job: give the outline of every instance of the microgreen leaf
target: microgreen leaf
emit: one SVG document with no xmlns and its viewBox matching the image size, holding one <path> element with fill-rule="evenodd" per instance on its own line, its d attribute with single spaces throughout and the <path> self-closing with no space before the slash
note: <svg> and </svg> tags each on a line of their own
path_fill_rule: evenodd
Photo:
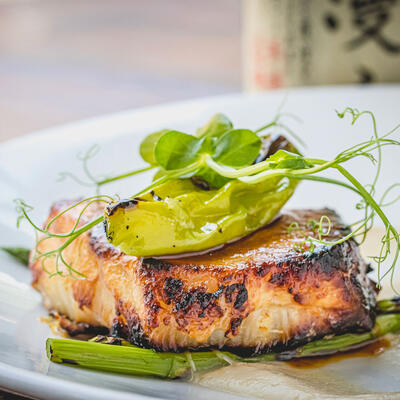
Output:
<svg viewBox="0 0 400 400">
<path fill-rule="evenodd" d="M 279 150 L 269 157 L 267 161 L 275 163 L 270 166 L 274 168 L 290 169 L 294 170 L 299 169 L 303 169 L 307 168 L 311 166 L 303 157 L 302 155 L 297 154 L 289 152 L 285 150 Z"/>
<path fill-rule="evenodd" d="M 200 171 L 196 173 L 196 177 L 198 177 L 204 180 L 210 187 L 219 189 L 220 188 L 226 184 L 231 179 L 222 176 L 211 169 L 207 167 L 205 167 L 200 170 Z"/>
<path fill-rule="evenodd" d="M 243 129 L 237 129 L 225 133 L 217 142 L 215 152 L 212 158 L 217 162 L 224 165 L 234 167 L 243 167 L 252 164 L 259 154 L 261 146 L 261 140 L 254 131 Z"/>
<path fill-rule="evenodd" d="M 197 159 L 202 143 L 202 141 L 189 134 L 177 131 L 169 131 L 160 137 L 155 147 L 154 154 L 156 162 L 166 171 L 184 168 L 193 163 Z"/>
<path fill-rule="evenodd" d="M 0 251 L 1 250 L 7 253 L 15 259 L 21 263 L 25 265 L 28 265 L 29 261 L 29 257 L 30 249 L 19 247 L 0 247 Z"/>
<path fill-rule="evenodd" d="M 158 141 L 165 133 L 169 132 L 169 130 L 165 129 L 147 135 L 140 145 L 140 154 L 144 161 L 148 162 L 149 164 L 154 165 L 157 163 L 155 158 L 154 151 Z"/>
<path fill-rule="evenodd" d="M 233 128 L 232 122 L 223 114 L 219 113 L 214 115 L 206 125 L 196 131 L 196 137 L 212 137 L 219 138 L 225 133 Z"/>
</svg>

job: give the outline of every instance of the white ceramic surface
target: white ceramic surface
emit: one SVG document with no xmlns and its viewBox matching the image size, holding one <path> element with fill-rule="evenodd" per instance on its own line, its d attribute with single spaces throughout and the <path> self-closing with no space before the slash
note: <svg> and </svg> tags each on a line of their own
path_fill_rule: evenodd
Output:
<svg viewBox="0 0 400 400">
<path fill-rule="evenodd" d="M 51 203 L 58 198 L 75 198 L 91 192 L 72 181 L 57 182 L 58 173 L 67 170 L 81 175 L 81 165 L 75 156 L 95 143 L 101 145 L 101 151 L 91 162 L 92 169 L 102 176 L 137 168 L 142 164 L 138 155 L 138 144 L 145 134 L 166 127 L 190 132 L 207 121 L 215 112 L 223 112 L 231 118 L 236 126 L 256 128 L 272 119 L 285 94 L 278 91 L 252 96 L 238 95 L 204 99 L 119 113 L 52 129 L 0 144 L 0 246 L 31 245 L 33 241 L 32 231 L 25 223 L 19 231 L 15 226 L 16 215 L 12 203 L 13 198 L 22 198 L 35 207 L 33 215 L 39 222 L 45 217 Z M 48 327 L 38 319 L 47 314 L 40 304 L 40 297 L 29 285 L 29 272 L 5 254 L 0 253 L 0 386 L 41 398 L 62 399 L 150 398 L 163 399 L 231 399 L 244 398 L 233 394 L 218 392 L 186 382 L 146 379 L 87 371 L 49 363 L 45 355 L 45 339 L 52 335 Z M 288 95 L 284 110 L 296 114 L 303 120 L 302 124 L 290 120 L 286 121 L 309 145 L 302 151 L 312 156 L 330 158 L 343 148 L 372 136 L 370 120 L 364 118 L 351 128 L 350 119 L 340 120 L 333 111 L 349 106 L 372 110 L 376 116 L 380 132 L 384 133 L 400 122 L 400 85 L 365 87 L 340 87 L 291 90 Z M 366 359 L 347 360 L 329 367 L 340 379 L 353 382 L 369 392 L 400 392 L 400 363 L 387 353 L 371 363 Z M 355 218 L 354 197 L 343 189 L 315 183 L 303 183 L 289 205 L 293 207 L 308 207 L 329 206 L 336 209 L 350 222 Z M 381 189 L 399 179 L 399 152 L 386 149 Z M 105 189 L 111 194 L 118 192 L 123 196 L 137 192 L 151 177 L 147 175 L 111 185 Z M 351 162 L 352 170 L 367 183 L 372 170 L 366 160 Z M 387 211 L 400 226 L 400 212 L 397 206 Z"/>
</svg>

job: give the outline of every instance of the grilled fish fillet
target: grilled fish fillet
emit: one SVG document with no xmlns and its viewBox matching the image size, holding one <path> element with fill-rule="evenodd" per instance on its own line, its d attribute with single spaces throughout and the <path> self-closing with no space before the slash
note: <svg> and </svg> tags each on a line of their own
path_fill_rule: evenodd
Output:
<svg viewBox="0 0 400 400">
<path fill-rule="evenodd" d="M 134 344 L 163 351 L 177 351 L 204 347 L 223 348 L 248 353 L 258 353 L 270 350 L 283 350 L 329 334 L 371 329 L 374 323 L 376 303 L 374 285 L 367 276 L 368 267 L 361 257 L 356 242 L 351 240 L 335 246 L 317 245 L 312 253 L 295 251 L 293 247 L 303 239 L 295 232 L 290 233 L 289 224 L 297 222 L 301 230 L 311 233 L 308 221 L 326 215 L 332 220 L 332 228 L 327 241 L 346 235 L 347 231 L 333 210 L 291 210 L 281 215 L 274 223 L 244 239 L 208 254 L 175 259 L 140 259 L 125 254 L 108 243 L 101 224 L 82 235 L 64 251 L 64 258 L 73 268 L 86 276 L 84 280 L 69 276 L 49 276 L 56 268 L 55 259 L 32 260 L 30 265 L 33 275 L 33 285 L 42 295 L 45 308 L 59 313 L 80 326 L 97 326 L 107 328 L 111 335 L 128 338 Z M 62 216 L 54 223 L 53 231 L 59 233 L 70 231 L 75 222 L 80 209 L 76 209 Z M 42 242 L 38 248 L 42 252 L 58 248 L 64 239 L 51 238 Z M 72 203 L 58 202 L 51 208 L 49 220 Z M 88 218 L 103 212 L 99 207 L 93 207 Z"/>
</svg>

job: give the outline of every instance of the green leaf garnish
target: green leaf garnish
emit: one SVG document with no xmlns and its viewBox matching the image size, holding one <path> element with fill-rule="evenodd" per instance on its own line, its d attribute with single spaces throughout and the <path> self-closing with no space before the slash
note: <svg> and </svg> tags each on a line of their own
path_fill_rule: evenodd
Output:
<svg viewBox="0 0 400 400">
<path fill-rule="evenodd" d="M 232 130 L 225 133 L 215 144 L 215 152 L 211 157 L 217 162 L 227 166 L 239 168 L 252 164 L 259 154 L 261 146 L 261 140 L 255 133 L 250 130 L 242 129 Z"/>
<path fill-rule="evenodd" d="M 205 137 L 209 137 L 218 138 L 228 131 L 233 128 L 232 122 L 223 114 L 219 113 L 219 114 L 214 115 L 211 119 L 205 126 L 201 128 L 196 131 L 196 137 L 200 138 Z"/>
<path fill-rule="evenodd" d="M 271 168 L 292 169 L 292 170 L 303 169 L 313 166 L 307 162 L 302 155 L 297 154 L 283 150 L 279 150 L 268 158 Z"/>
<path fill-rule="evenodd" d="M 217 173 L 213 170 L 207 166 L 203 168 L 196 172 L 196 178 L 198 178 L 204 180 L 206 185 L 210 188 L 216 188 L 218 189 L 222 187 L 228 182 L 232 179 L 224 177 Z"/>
<path fill-rule="evenodd" d="M 151 165 L 156 165 L 157 163 L 155 156 L 155 148 L 159 139 L 166 133 L 170 131 L 165 129 L 153 133 L 146 136 L 146 138 L 141 142 L 139 151 L 141 156 L 143 159 L 145 161 Z"/>
<path fill-rule="evenodd" d="M 169 131 L 161 136 L 157 142 L 154 152 L 155 158 L 158 164 L 166 171 L 173 170 L 182 169 L 195 162 L 198 157 L 202 142 L 193 136 L 188 134 L 177 131 Z"/>
<path fill-rule="evenodd" d="M 19 262 L 24 265 L 27 266 L 29 262 L 29 257 L 30 249 L 25 248 L 21 247 L 0 247 L 0 251 L 1 250 L 7 253 Z"/>
</svg>

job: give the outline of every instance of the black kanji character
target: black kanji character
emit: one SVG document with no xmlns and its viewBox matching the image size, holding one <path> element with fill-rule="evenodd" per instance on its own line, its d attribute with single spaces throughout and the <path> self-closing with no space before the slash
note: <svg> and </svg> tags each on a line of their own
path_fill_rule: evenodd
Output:
<svg viewBox="0 0 400 400">
<path fill-rule="evenodd" d="M 373 40 L 388 52 L 395 53 L 400 52 L 400 43 L 394 43 L 382 35 L 382 30 L 386 24 L 390 19 L 390 8 L 394 6 L 397 0 L 351 0 L 351 7 L 353 11 L 353 18 L 352 20 L 355 26 L 360 30 L 361 35 L 351 40 L 348 44 L 349 49 L 356 49 L 370 39 Z"/>
</svg>

